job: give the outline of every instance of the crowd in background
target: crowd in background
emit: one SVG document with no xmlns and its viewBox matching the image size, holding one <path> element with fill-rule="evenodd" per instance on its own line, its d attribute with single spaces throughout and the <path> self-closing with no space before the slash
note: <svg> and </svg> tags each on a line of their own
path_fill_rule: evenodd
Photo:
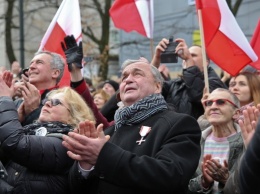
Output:
<svg viewBox="0 0 260 194">
<path fill-rule="evenodd" d="M 161 55 L 167 48 L 170 40 L 162 39 L 156 47 L 154 57 L 150 60 L 140 58 L 136 60 L 126 60 L 122 65 L 122 74 L 119 80 L 105 80 L 93 86 L 92 79 L 83 77 L 81 70 L 82 56 L 82 45 L 77 43 L 73 36 L 67 36 L 62 45 L 66 59 L 55 53 L 45 51 L 37 52 L 27 69 L 22 70 L 17 60 L 12 63 L 10 71 L 1 68 L 0 77 L 0 151 L 1 169 L 0 193 L 228 193 L 258 193 L 259 156 L 258 149 L 260 125 L 258 121 L 260 106 L 260 78 L 256 69 L 248 65 L 235 76 L 231 76 L 225 71 L 219 76 L 210 65 L 210 60 L 207 56 L 208 83 L 209 87 L 205 87 L 204 73 L 201 47 L 197 45 L 188 47 L 184 39 L 179 38 L 175 40 L 178 44 L 174 52 L 182 61 L 182 74 L 175 78 L 171 78 L 167 67 L 161 63 Z M 68 63 L 71 78 L 69 87 L 59 88 L 59 82 Z"/>
</svg>

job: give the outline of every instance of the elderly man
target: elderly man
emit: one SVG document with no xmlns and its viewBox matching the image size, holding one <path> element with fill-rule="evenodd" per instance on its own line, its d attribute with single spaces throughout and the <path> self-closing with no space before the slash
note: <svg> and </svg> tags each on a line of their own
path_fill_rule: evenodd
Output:
<svg viewBox="0 0 260 194">
<path fill-rule="evenodd" d="M 23 100 L 20 99 L 16 102 L 18 106 L 23 105 L 18 108 L 19 115 L 21 115 L 20 120 L 24 126 L 25 125 L 29 124 L 38 119 L 42 106 L 43 106 L 41 102 L 46 96 L 49 91 L 59 88 L 59 83 L 63 75 L 64 70 L 65 66 L 65 61 L 62 56 L 58 54 L 53 52 L 43 51 L 38 51 L 35 55 L 30 64 L 28 72 L 28 78 L 23 77 L 29 82 L 21 86 L 20 89 L 22 92 Z M 82 76 L 80 68 L 83 55 L 82 52 L 81 44 L 78 46 L 74 37 L 68 37 L 70 42 L 66 44 L 71 46 L 63 49 L 70 52 L 66 52 L 66 58 L 70 56 L 70 61 L 67 60 L 70 73 L 71 77 L 71 87 L 75 89 L 86 101 L 93 111 L 95 115 L 97 123 L 103 123 L 105 127 L 109 126 L 108 122 L 98 110 L 93 101 L 90 94 L 87 90 L 86 85 Z M 74 47 L 77 47 L 76 53 L 70 51 L 72 50 L 74 51 Z"/>
<path fill-rule="evenodd" d="M 115 125 L 111 126 L 105 130 L 105 134 L 110 136 L 105 136 L 102 130 L 102 126 L 98 125 L 98 132 L 96 132 L 88 121 L 84 123 L 80 123 L 79 134 L 75 132 L 71 132 L 68 136 L 63 136 L 64 141 L 63 145 L 69 149 L 68 155 L 77 161 L 70 173 L 71 193 L 111 193 L 115 194 L 128 193 L 140 194 L 147 193 L 172 193 L 181 194 L 185 192 L 189 180 L 194 173 L 200 156 L 200 148 L 199 143 L 201 135 L 199 127 L 195 119 L 185 114 L 177 113 L 169 108 L 161 93 L 163 79 L 159 71 L 144 60 L 126 60 L 122 67 L 122 73 L 120 87 L 120 97 L 124 105 L 121 109 L 118 109 L 115 115 Z"/>
</svg>

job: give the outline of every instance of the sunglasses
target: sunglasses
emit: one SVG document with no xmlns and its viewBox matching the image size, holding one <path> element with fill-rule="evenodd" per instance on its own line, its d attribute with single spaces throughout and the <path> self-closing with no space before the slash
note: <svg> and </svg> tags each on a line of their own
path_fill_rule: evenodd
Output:
<svg viewBox="0 0 260 194">
<path fill-rule="evenodd" d="M 217 106 L 222 106 L 226 104 L 227 102 L 234 106 L 234 107 L 238 108 L 237 105 L 236 105 L 231 101 L 227 99 L 217 99 L 215 100 L 206 100 L 204 103 L 205 107 L 209 107 L 213 105 L 212 104 L 215 102 Z"/>
<path fill-rule="evenodd" d="M 70 109 L 65 106 L 60 100 L 61 99 L 48 99 L 46 98 L 42 100 L 42 104 L 44 105 L 48 102 L 51 102 L 51 106 L 54 106 L 60 105 L 64 106 L 70 113 Z"/>
</svg>

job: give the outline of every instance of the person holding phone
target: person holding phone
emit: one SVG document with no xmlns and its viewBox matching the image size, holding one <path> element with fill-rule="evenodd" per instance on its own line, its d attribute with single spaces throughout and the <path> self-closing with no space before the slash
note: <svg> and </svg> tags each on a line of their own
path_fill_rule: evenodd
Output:
<svg viewBox="0 0 260 194">
<path fill-rule="evenodd" d="M 185 39 L 178 38 L 172 41 L 179 43 L 176 48 L 172 54 L 176 55 L 182 59 L 182 65 L 183 69 L 182 71 L 182 75 L 177 78 L 172 79 L 168 81 L 165 81 L 163 85 L 162 94 L 167 102 L 173 104 L 177 112 L 189 114 L 190 115 L 197 119 L 200 116 L 204 113 L 203 107 L 200 101 L 203 94 L 203 90 L 205 86 L 204 80 L 202 56 L 202 49 L 199 45 L 194 45 L 190 47 L 186 44 Z M 210 92 L 217 88 L 227 88 L 220 79 L 212 67 L 209 66 L 210 60 L 207 56 L 207 62 L 209 85 Z M 153 58 L 151 64 L 158 68 L 161 63 L 161 55 L 167 48 L 170 42 L 167 38 L 163 38 L 156 47 L 155 53 Z"/>
</svg>

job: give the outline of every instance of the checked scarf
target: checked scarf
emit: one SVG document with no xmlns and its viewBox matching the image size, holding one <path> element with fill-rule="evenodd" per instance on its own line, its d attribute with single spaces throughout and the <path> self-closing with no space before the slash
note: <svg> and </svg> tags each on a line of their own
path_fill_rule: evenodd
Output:
<svg viewBox="0 0 260 194">
<path fill-rule="evenodd" d="M 114 117 L 115 125 L 115 131 L 123 125 L 130 125 L 139 123 L 143 121 L 149 117 L 163 110 L 167 110 L 167 104 L 162 95 L 160 94 L 153 94 L 144 98 L 130 106 L 121 108 L 117 110 Z"/>
<path fill-rule="evenodd" d="M 47 134 L 46 135 L 54 133 L 66 134 L 74 129 L 73 128 L 71 125 L 70 125 L 56 121 L 52 122 L 37 122 L 24 126 L 23 131 L 28 135 L 36 135 L 37 128 L 38 129 L 42 127 L 46 128 L 47 132 Z"/>
</svg>

